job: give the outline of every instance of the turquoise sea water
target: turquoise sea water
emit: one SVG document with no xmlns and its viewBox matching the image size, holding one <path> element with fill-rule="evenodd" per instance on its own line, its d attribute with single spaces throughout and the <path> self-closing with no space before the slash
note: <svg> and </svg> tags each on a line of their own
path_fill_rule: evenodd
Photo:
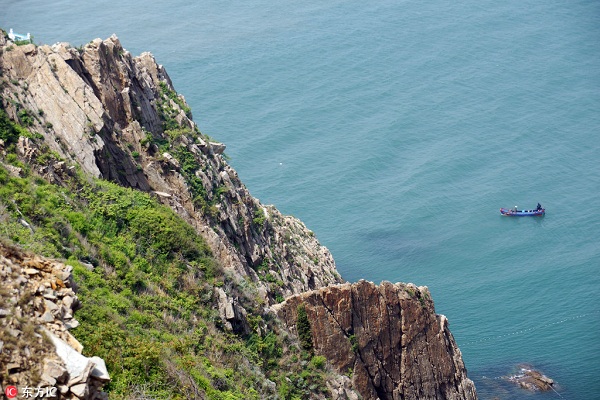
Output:
<svg viewBox="0 0 600 400">
<path fill-rule="evenodd" d="M 407 281 L 430 287 L 438 312 L 446 315 L 481 399 L 600 399 L 600 391 L 600 115 L 600 4 L 596 1 L 484 1 L 442 2 L 390 1 L 250 1 L 240 5 L 211 0 L 198 4 L 177 0 L 137 5 L 132 2 L 1 1 L 0 26 L 34 34 L 36 42 L 70 41 L 74 46 L 115 33 L 134 55 L 150 50 L 168 70 L 178 91 L 186 96 L 202 131 L 226 143 L 234 167 L 256 197 L 302 219 L 331 250 L 345 280 Z M 558 392 L 528 394 L 496 378 L 513 373 L 518 363 L 530 363 L 558 381 Z M 499 207 L 533 208 L 539 201 L 548 209 L 545 218 L 501 218 Z"/>
</svg>

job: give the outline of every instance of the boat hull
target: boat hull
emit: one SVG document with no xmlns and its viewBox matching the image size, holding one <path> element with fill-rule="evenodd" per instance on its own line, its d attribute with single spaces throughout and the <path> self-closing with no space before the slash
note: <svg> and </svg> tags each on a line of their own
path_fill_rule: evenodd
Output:
<svg viewBox="0 0 600 400">
<path fill-rule="evenodd" d="M 537 210 L 538 209 L 530 210 L 516 210 L 504 208 L 501 208 L 500 211 L 503 216 L 519 217 L 534 216 L 541 216 L 545 215 L 545 209 Z"/>
</svg>

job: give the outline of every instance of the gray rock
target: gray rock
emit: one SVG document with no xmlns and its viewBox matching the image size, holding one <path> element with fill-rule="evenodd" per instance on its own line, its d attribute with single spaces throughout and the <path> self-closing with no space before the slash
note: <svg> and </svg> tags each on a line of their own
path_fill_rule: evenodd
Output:
<svg viewBox="0 0 600 400">
<path fill-rule="evenodd" d="M 225 292 L 220 288 L 216 288 L 219 298 L 218 297 L 219 313 L 221 318 L 225 321 L 232 319 L 236 316 L 233 307 L 233 298 L 227 296 Z"/>
<path fill-rule="evenodd" d="M 53 322 L 54 321 L 54 317 L 50 311 L 46 311 L 40 318 L 41 321 L 47 323 Z"/>
<path fill-rule="evenodd" d="M 27 268 L 23 271 L 28 275 L 35 275 L 40 273 L 40 271 L 36 269 L 31 268 Z"/>
<path fill-rule="evenodd" d="M 168 161 L 170 164 L 174 166 L 174 168 L 178 170 L 180 168 L 180 164 L 179 163 L 170 153 L 166 152 L 164 152 L 163 155 L 164 159 Z"/>
<path fill-rule="evenodd" d="M 8 328 L 8 332 L 14 337 L 17 337 L 21 335 L 23 333 L 20 331 L 12 328 Z"/>
<path fill-rule="evenodd" d="M 214 142 L 209 142 L 210 145 L 212 149 L 215 154 L 222 154 L 225 150 L 226 149 L 226 145 L 222 143 Z"/>
<path fill-rule="evenodd" d="M 72 309 L 72 307 L 74 300 L 71 296 L 65 295 L 62 300 L 62 305 L 68 309 Z"/>
<path fill-rule="evenodd" d="M 59 307 L 53 302 L 49 300 L 45 299 L 44 301 L 45 309 L 52 312 L 58 310 Z"/>
<path fill-rule="evenodd" d="M 73 318 L 73 316 L 70 308 L 67 308 L 63 306 L 61 309 L 62 318 L 65 320 L 69 320 Z"/>
<path fill-rule="evenodd" d="M 79 326 L 80 324 L 77 320 L 73 319 L 69 320 L 71 321 L 67 321 L 64 323 L 66 328 L 70 330 L 71 329 L 73 329 Z"/>
<path fill-rule="evenodd" d="M 107 370 L 105 363 L 103 359 L 93 355 L 90 359 L 95 365 L 91 372 L 92 377 L 101 381 L 106 382 L 110 381 L 110 377 Z"/>
<path fill-rule="evenodd" d="M 89 392 L 88 387 L 86 383 L 81 383 L 72 386 L 69 388 L 71 392 L 72 393 L 76 396 L 81 399 L 86 398 Z"/>
<path fill-rule="evenodd" d="M 160 197 L 169 198 L 173 197 L 172 196 L 171 194 L 163 192 L 157 191 L 153 191 L 153 193 L 154 193 Z"/>
<path fill-rule="evenodd" d="M 522 388 L 531 391 L 547 391 L 552 389 L 555 382 L 539 371 L 534 369 L 528 365 L 519 365 L 519 373 L 508 377 L 508 380 L 517 384 Z"/>
<path fill-rule="evenodd" d="M 40 380 L 41 378 L 40 386 L 43 387 L 50 386 L 54 386 L 56 383 L 56 379 L 52 377 L 45 373 L 42 373 Z"/>
<path fill-rule="evenodd" d="M 67 369 L 54 360 L 45 360 L 43 370 L 43 375 L 50 377 L 61 383 L 65 381 L 68 377 L 68 373 Z M 52 387 L 54 384 L 52 382 Z"/>
</svg>

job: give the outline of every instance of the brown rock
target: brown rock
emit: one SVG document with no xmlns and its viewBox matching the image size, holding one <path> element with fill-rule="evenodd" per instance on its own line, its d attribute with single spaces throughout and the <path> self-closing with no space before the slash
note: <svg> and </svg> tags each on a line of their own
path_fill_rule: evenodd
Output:
<svg viewBox="0 0 600 400">
<path fill-rule="evenodd" d="M 411 285 L 384 283 L 378 286 L 365 280 L 354 284 L 337 285 L 291 297 L 272 308 L 291 330 L 295 331 L 298 305 L 304 305 L 311 324 L 312 338 L 315 353 L 324 356 L 341 374 L 351 370 L 353 387 L 357 389 L 365 399 L 477 399 L 473 381 L 468 379 L 460 352 L 449 330 L 446 318 L 436 314 L 427 288 Z"/>
</svg>

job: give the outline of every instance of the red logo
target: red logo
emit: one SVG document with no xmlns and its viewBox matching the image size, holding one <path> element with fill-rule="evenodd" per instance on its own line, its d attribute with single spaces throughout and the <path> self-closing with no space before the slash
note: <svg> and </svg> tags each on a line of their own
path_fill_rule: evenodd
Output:
<svg viewBox="0 0 600 400">
<path fill-rule="evenodd" d="M 9 399 L 17 397 L 18 393 L 18 391 L 17 387 L 13 386 L 7 386 L 5 389 L 5 394 Z"/>
</svg>

